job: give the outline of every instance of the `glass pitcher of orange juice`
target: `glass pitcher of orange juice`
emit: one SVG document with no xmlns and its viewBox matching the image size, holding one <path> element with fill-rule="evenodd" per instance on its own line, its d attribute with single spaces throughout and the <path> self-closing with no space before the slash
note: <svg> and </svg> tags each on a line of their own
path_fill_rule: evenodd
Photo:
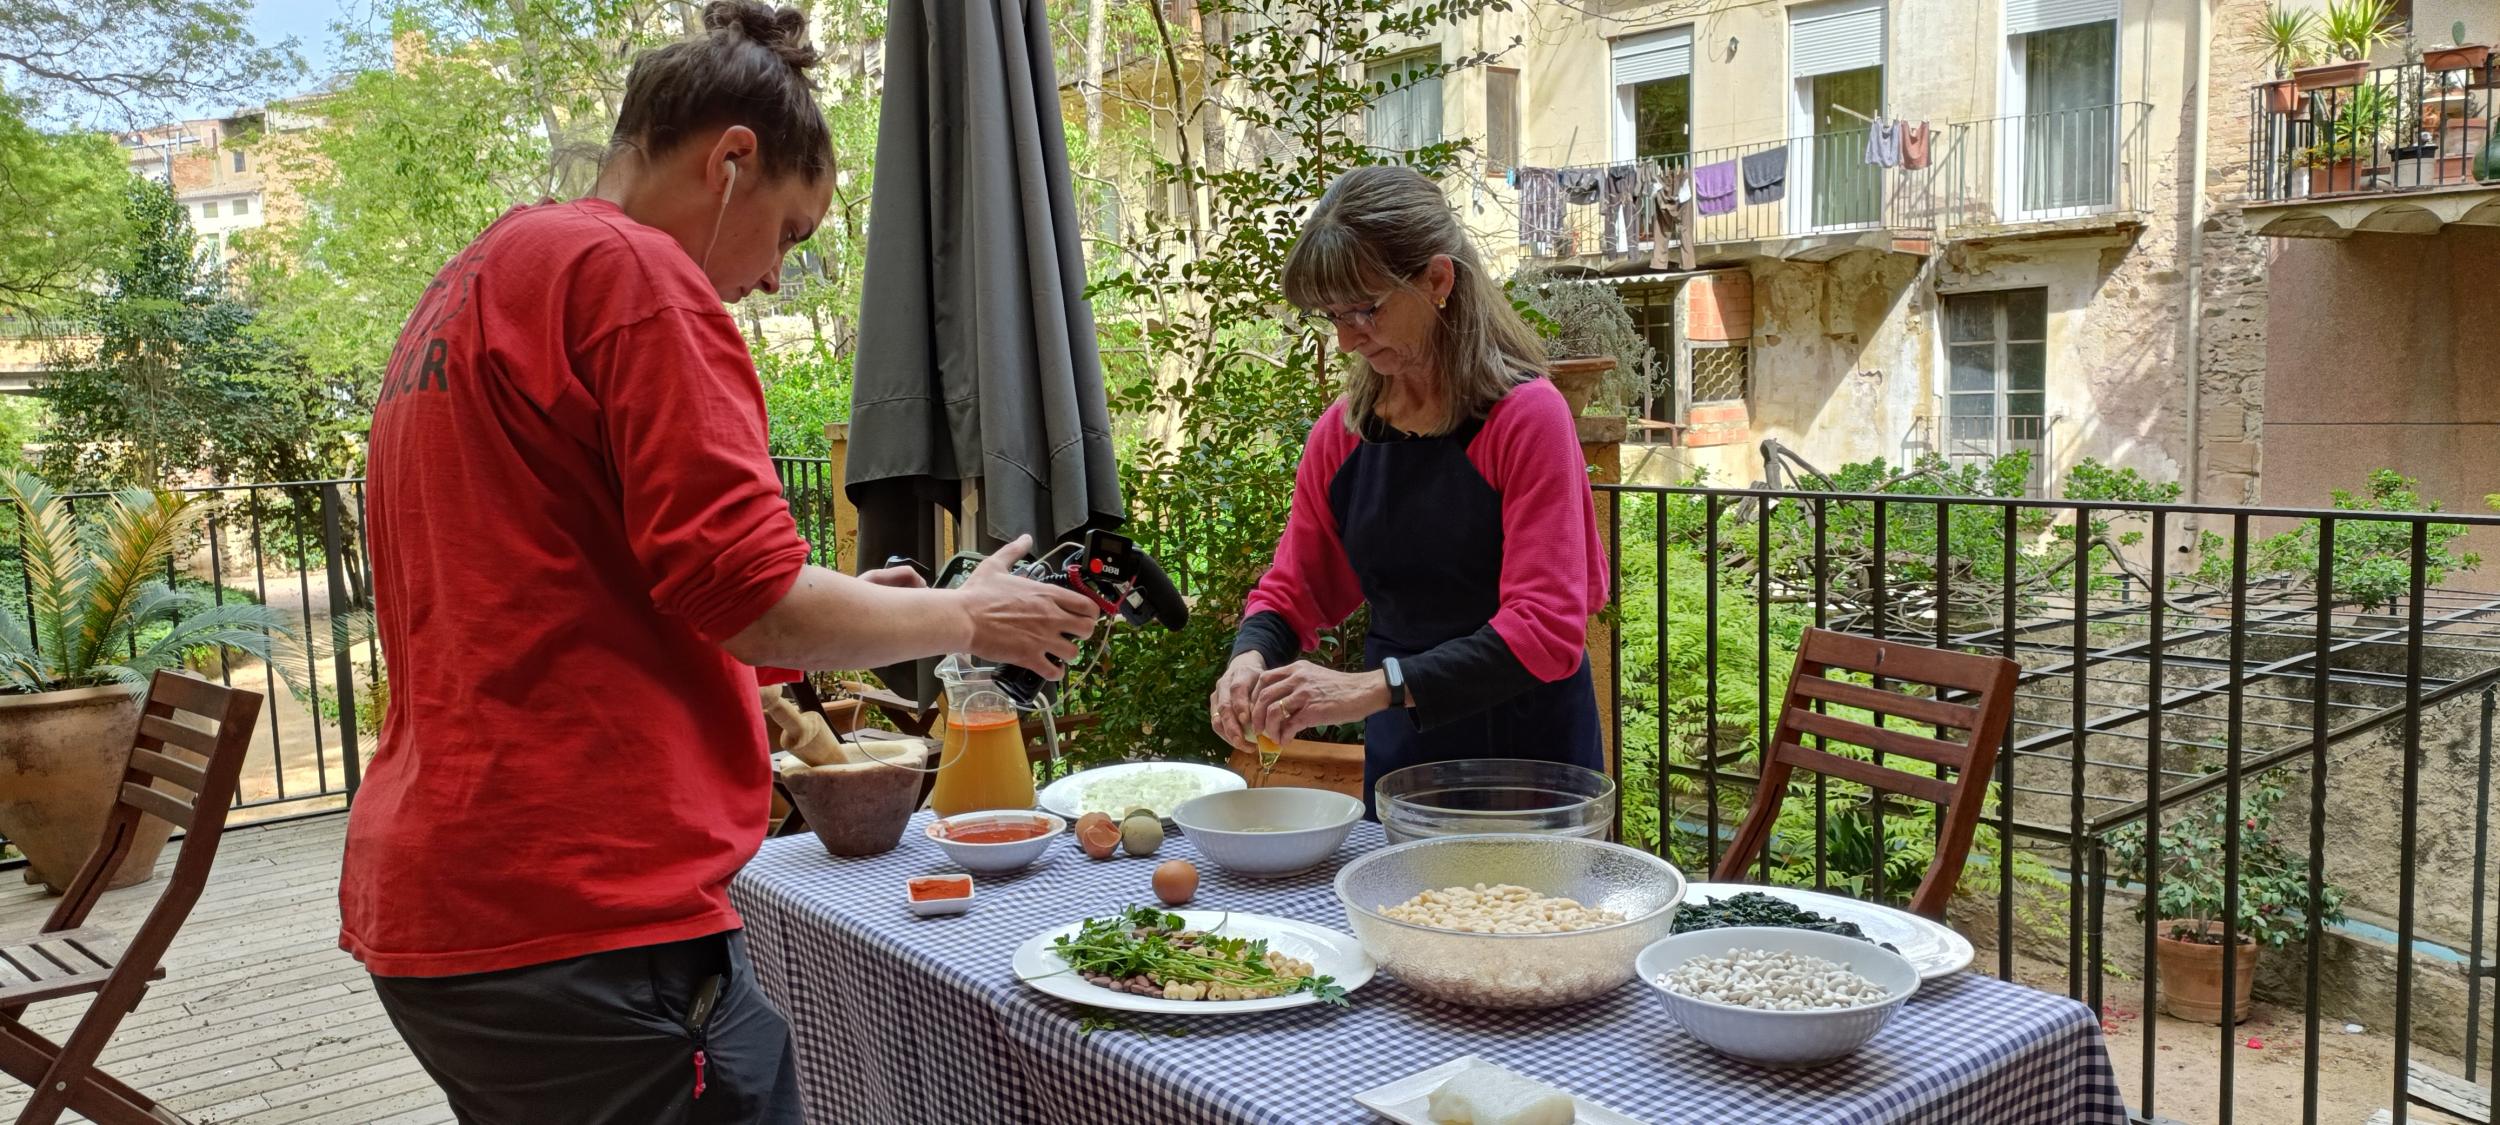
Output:
<svg viewBox="0 0 2500 1125">
<path fill-rule="evenodd" d="M 1021 736 L 1021 719 L 1008 697 L 994 682 L 995 669 L 961 656 L 949 656 L 937 670 L 945 695 L 945 730 L 929 802 L 933 812 L 942 817 L 983 810 L 1033 808 L 1036 798 L 1034 779 Z"/>
</svg>

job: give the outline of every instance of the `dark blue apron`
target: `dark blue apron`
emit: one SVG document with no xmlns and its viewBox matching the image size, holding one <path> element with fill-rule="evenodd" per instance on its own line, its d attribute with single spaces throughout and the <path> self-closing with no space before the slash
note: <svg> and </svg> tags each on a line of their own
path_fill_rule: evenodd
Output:
<svg viewBox="0 0 2500 1125">
<path fill-rule="evenodd" d="M 1379 668 L 1387 658 L 1405 659 L 1486 627 L 1499 608 L 1503 544 L 1502 498 L 1469 459 L 1468 448 L 1483 428 L 1479 419 L 1444 437 L 1400 438 L 1375 425 L 1331 480 L 1330 499 L 1349 561 L 1370 607 L 1371 625 L 1366 640 L 1366 667 Z M 1470 758 L 1514 758 L 1548 760 L 1604 771 L 1603 747 L 1591 675 L 1585 654 L 1575 674 L 1543 683 L 1474 715 L 1422 731 L 1404 707 L 1371 714 L 1364 723 L 1366 815 L 1378 777 L 1406 766 Z"/>
</svg>

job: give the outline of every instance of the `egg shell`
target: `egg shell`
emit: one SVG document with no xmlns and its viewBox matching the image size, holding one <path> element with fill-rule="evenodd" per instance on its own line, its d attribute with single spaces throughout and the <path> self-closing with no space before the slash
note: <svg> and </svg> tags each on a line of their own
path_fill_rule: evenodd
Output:
<svg viewBox="0 0 2500 1125">
<path fill-rule="evenodd" d="M 1132 856 L 1150 856 L 1159 848 L 1165 837 L 1161 823 L 1157 818 L 1132 816 L 1121 824 L 1120 835 L 1123 846 Z"/>
<path fill-rule="evenodd" d="M 1122 840 L 1117 827 L 1108 824 L 1099 824 L 1078 833 L 1078 842 L 1086 854 L 1096 859 L 1110 859 L 1116 852 Z"/>
</svg>

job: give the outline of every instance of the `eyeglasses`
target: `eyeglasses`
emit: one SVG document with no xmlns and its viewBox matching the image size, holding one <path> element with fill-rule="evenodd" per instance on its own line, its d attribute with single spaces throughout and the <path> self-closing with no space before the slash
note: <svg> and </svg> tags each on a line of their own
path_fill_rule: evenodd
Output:
<svg viewBox="0 0 2500 1125">
<path fill-rule="evenodd" d="M 1388 299 L 1384 297 L 1368 306 L 1340 313 L 1323 310 L 1314 310 L 1301 314 L 1300 320 L 1310 328 L 1319 329 L 1331 326 L 1342 329 L 1369 330 Z"/>
</svg>

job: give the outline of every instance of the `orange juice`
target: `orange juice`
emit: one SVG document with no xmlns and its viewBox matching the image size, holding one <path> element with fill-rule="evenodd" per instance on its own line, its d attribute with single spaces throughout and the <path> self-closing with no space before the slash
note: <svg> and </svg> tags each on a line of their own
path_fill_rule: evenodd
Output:
<svg viewBox="0 0 2500 1125">
<path fill-rule="evenodd" d="M 1024 747 L 1019 720 L 1012 712 L 969 711 L 959 715 L 950 709 L 930 801 L 931 809 L 941 817 L 994 809 L 1028 809 L 1034 807 L 1036 796 L 1033 775 Z"/>
</svg>

